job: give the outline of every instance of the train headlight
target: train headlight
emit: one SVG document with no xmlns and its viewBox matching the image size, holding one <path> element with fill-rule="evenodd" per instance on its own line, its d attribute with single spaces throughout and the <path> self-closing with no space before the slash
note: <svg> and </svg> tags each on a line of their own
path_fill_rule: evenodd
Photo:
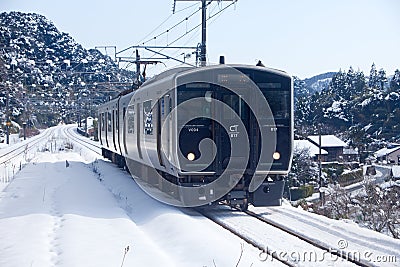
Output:
<svg viewBox="0 0 400 267">
<path fill-rule="evenodd" d="M 195 154 L 191 152 L 187 154 L 187 158 L 190 162 L 191 161 L 195 160 Z"/>
<path fill-rule="evenodd" d="M 273 155 L 273 159 L 275 160 L 279 160 L 281 156 L 279 152 L 274 152 Z"/>
<path fill-rule="evenodd" d="M 207 91 L 205 94 L 205 100 L 210 103 L 212 102 L 212 91 Z"/>
</svg>

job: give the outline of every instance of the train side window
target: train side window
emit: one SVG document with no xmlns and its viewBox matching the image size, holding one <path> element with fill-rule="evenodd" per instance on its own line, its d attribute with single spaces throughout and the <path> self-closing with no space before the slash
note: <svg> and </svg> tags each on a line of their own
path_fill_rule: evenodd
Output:
<svg viewBox="0 0 400 267">
<path fill-rule="evenodd" d="M 163 117 L 165 114 L 165 107 L 164 98 L 161 98 L 160 102 L 161 116 Z"/>
<path fill-rule="evenodd" d="M 103 113 L 100 114 L 101 118 L 101 131 L 105 131 L 105 114 Z"/>
<path fill-rule="evenodd" d="M 115 110 L 115 129 L 117 130 L 115 130 L 118 135 L 119 129 L 119 115 L 117 110 Z"/>
<path fill-rule="evenodd" d="M 169 112 L 169 95 L 165 95 L 163 99 L 164 99 L 165 107 L 165 115 L 169 114 L 170 110 Z"/>
<path fill-rule="evenodd" d="M 122 116 L 123 116 L 122 120 L 123 132 L 123 142 L 125 153 L 128 154 L 128 151 L 126 143 L 127 126 L 127 108 L 125 107 L 123 107 L 123 112 Z"/>
<path fill-rule="evenodd" d="M 111 132 L 112 130 L 112 117 L 111 112 L 108 112 L 107 117 L 107 128 L 108 132 Z"/>
<path fill-rule="evenodd" d="M 136 119 L 137 123 L 136 125 L 137 129 L 136 134 L 136 142 L 138 154 L 140 158 L 140 159 L 144 159 L 143 158 L 141 150 L 141 131 L 140 126 L 141 128 L 140 118 L 141 104 L 139 103 L 137 103 L 136 114 L 137 118 Z"/>
<path fill-rule="evenodd" d="M 135 125 L 134 126 L 135 120 L 135 110 L 134 105 L 130 105 L 129 107 L 128 105 L 127 118 L 126 120 L 127 124 L 128 134 L 132 134 L 134 133 L 134 129 Z"/>
<path fill-rule="evenodd" d="M 172 100 L 170 96 L 170 94 L 166 94 L 162 99 L 162 103 L 161 101 L 162 107 L 161 105 L 162 111 L 162 115 L 168 115 L 172 110 L 171 106 L 172 102 Z"/>
<path fill-rule="evenodd" d="M 173 107 L 172 99 L 173 98 L 169 97 L 169 114 L 172 110 L 172 105 Z"/>
<path fill-rule="evenodd" d="M 143 103 L 143 115 L 144 133 L 147 135 L 152 135 L 153 133 L 153 116 L 152 111 L 151 100 L 150 100 Z"/>
</svg>

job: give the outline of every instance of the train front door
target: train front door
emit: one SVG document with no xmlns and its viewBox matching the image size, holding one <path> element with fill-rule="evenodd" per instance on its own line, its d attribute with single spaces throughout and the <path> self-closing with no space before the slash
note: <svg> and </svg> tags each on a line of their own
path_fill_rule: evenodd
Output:
<svg viewBox="0 0 400 267">
<path fill-rule="evenodd" d="M 218 148 L 217 155 L 217 162 L 218 160 L 217 168 L 219 173 L 225 171 L 229 164 L 229 172 L 234 172 L 238 169 L 243 169 L 243 163 L 247 165 L 248 157 L 245 150 L 248 149 L 248 140 L 244 139 L 249 128 L 249 109 L 242 99 L 241 96 L 229 90 L 218 87 L 215 91 L 215 98 L 223 103 L 223 105 L 214 105 L 214 114 L 218 120 L 214 120 L 214 140 L 216 143 Z M 232 151 L 232 146 L 238 146 L 243 148 L 235 152 Z M 215 122 L 219 120 L 226 126 L 225 127 L 219 123 Z"/>
</svg>

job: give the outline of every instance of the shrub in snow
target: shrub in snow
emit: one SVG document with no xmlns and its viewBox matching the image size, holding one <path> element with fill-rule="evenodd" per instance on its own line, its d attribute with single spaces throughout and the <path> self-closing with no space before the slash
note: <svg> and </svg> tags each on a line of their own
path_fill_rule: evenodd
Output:
<svg viewBox="0 0 400 267">
<path fill-rule="evenodd" d="M 348 193 L 342 187 L 338 186 L 331 187 L 324 203 L 320 203 L 314 206 L 314 211 L 319 214 L 336 219 L 351 219 L 359 224 L 375 231 L 387 234 L 398 239 L 400 238 L 400 188 L 397 184 L 393 183 L 389 186 L 381 187 L 366 181 L 363 191 L 355 196 Z"/>
</svg>

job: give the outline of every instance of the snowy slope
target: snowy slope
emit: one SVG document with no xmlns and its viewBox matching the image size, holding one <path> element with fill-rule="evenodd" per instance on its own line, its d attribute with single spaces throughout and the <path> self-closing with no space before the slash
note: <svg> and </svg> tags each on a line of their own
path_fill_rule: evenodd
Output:
<svg viewBox="0 0 400 267">
<path fill-rule="evenodd" d="M 251 210 L 295 232 L 305 236 L 319 243 L 336 251 L 342 251 L 343 255 L 353 256 L 366 264 L 373 266 L 395 266 L 400 263 L 400 240 L 361 227 L 349 220 L 333 220 L 317 214 L 307 212 L 299 208 L 295 208 L 285 203 L 282 207 L 258 208 L 252 208 Z"/>
<path fill-rule="evenodd" d="M 58 149 L 38 153 L 35 159 L 19 172 L 0 194 L 0 266 L 121 266 L 126 248 L 129 246 L 123 266 L 275 266 L 282 265 L 275 260 L 265 259 L 265 253 L 251 246 L 191 209 L 180 209 L 163 204 L 151 198 L 142 191 L 128 174 L 107 161 L 100 159 L 98 155 L 74 142 L 74 150 L 63 149 L 63 145 L 68 141 L 64 134 L 71 126 L 55 128 L 55 133 Z M 313 239 L 317 239 L 335 249 L 346 244 L 346 251 L 367 253 L 372 265 L 379 266 L 399 266 L 400 258 L 399 241 L 344 221 L 337 221 L 288 207 L 253 209 L 269 218 Z M 311 249 L 305 246 L 303 241 L 290 238 L 284 238 L 273 230 L 259 229 L 259 235 L 265 235 L 265 247 L 274 248 L 279 244 L 276 252 L 289 253 L 310 253 Z M 243 229 L 248 229 L 255 238 L 258 230 L 246 221 L 234 216 Z M 343 262 L 334 259 L 329 261 L 331 266 L 340 266 Z M 305 260 L 298 262 L 298 266 L 308 266 L 312 262 Z M 314 260 L 311 264 L 318 265 Z M 55 143 L 54 139 L 48 141 Z"/>
<path fill-rule="evenodd" d="M 78 154 L 72 153 L 62 153 L 54 154 L 47 152 L 40 154 L 35 163 L 25 168 L 6 189 L 2 194 L 0 205 L 0 235 L 1 239 L 0 248 L 2 255 L 0 259 L 0 266 L 79 266 L 87 263 L 92 266 L 114 266 L 121 262 L 122 257 L 125 246 L 131 245 L 135 260 L 147 265 L 153 262 L 157 265 L 174 266 L 170 258 L 162 252 L 156 244 L 147 238 L 139 228 L 133 223 L 108 192 L 95 178 L 91 171 L 81 160 Z M 133 263 L 133 257 L 127 257 L 126 264 Z M 65 168 L 65 159 L 71 163 L 70 168 Z M 146 251 L 153 251 L 154 258 L 150 257 Z"/>
<path fill-rule="evenodd" d="M 0 39 L 2 48 L 0 70 L 2 74 L 1 83 L 3 89 L 0 93 L 0 116 L 6 114 L 6 101 L 12 115 L 21 125 L 23 121 L 40 128 L 40 125 L 56 125 L 62 117 L 65 122 L 76 121 L 79 115 L 83 118 L 95 113 L 95 107 L 111 96 L 131 87 L 133 76 L 133 72 L 119 68 L 112 58 L 104 55 L 97 49 L 86 49 L 76 42 L 69 34 L 59 31 L 52 21 L 41 15 L 33 13 L 11 12 L 0 12 Z M 28 104 L 30 113 L 28 122 L 23 115 Z M 76 112 L 80 106 L 80 114 Z"/>
<path fill-rule="evenodd" d="M 78 154 L 84 154 L 77 145 L 78 153 L 72 151 L 40 152 L 35 160 L 21 170 L 0 195 L 0 266 L 120 266 L 127 246 L 131 247 L 126 255 L 124 266 L 235 266 L 239 259 L 243 241 L 191 210 L 183 210 L 167 206 L 152 199 L 140 190 L 129 175 L 108 162 L 99 160 L 94 163 L 87 162 Z M 245 243 L 239 266 L 266 266 L 259 259 L 260 251 Z M 70 165 L 67 169 L 66 159 Z M 57 134 L 63 135 L 60 129 Z"/>
</svg>

